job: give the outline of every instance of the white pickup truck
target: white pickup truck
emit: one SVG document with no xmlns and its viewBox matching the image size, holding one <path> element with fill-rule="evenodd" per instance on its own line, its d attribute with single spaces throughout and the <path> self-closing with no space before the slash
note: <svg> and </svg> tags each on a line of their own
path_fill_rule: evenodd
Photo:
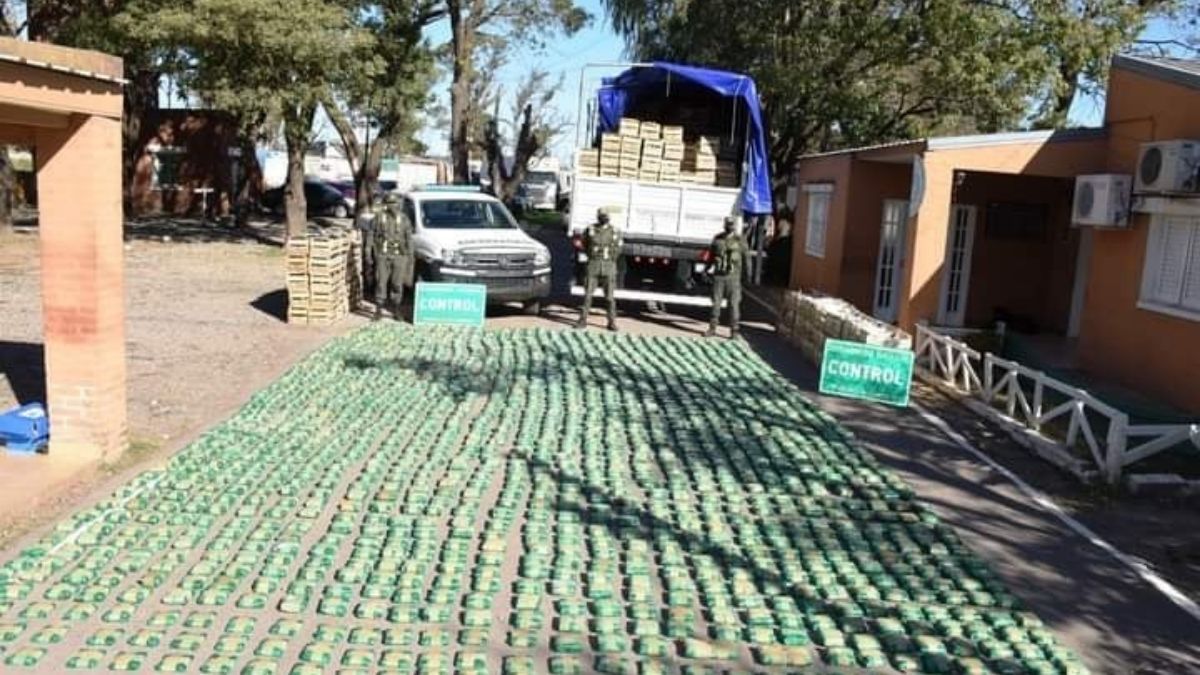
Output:
<svg viewBox="0 0 1200 675">
<path fill-rule="evenodd" d="M 402 209 L 414 226 L 414 245 L 416 256 L 415 280 L 481 284 L 487 287 L 488 303 L 521 302 L 527 311 L 538 312 L 541 302 L 551 292 L 551 255 L 548 248 L 524 232 L 502 203 L 493 197 L 468 188 L 453 186 L 436 186 L 410 191 L 403 199 Z M 373 223 L 369 219 L 359 223 L 368 237 Z"/>
</svg>

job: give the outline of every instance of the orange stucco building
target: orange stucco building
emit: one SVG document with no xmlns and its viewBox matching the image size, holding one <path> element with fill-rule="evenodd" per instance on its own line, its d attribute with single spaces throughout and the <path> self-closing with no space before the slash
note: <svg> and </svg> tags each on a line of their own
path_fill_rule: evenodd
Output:
<svg viewBox="0 0 1200 675">
<path fill-rule="evenodd" d="M 1113 62 L 1103 128 L 924 139 L 808 156 L 799 161 L 795 177 L 798 193 L 791 278 L 791 287 L 843 297 L 864 311 L 910 330 L 918 322 L 957 327 L 989 327 L 999 320 L 1018 333 L 1060 337 L 1078 368 L 1193 412 L 1200 412 L 1200 192 L 1156 191 L 1141 186 L 1123 194 L 1128 219 L 1104 228 L 1076 224 L 1076 178 L 1094 174 L 1121 174 L 1133 186 L 1144 143 L 1200 138 L 1200 62 L 1118 56 Z"/>
</svg>

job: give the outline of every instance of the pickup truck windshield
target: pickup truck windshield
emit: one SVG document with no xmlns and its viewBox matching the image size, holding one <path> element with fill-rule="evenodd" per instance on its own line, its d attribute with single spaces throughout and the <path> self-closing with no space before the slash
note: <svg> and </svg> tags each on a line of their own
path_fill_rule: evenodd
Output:
<svg viewBox="0 0 1200 675">
<path fill-rule="evenodd" d="M 431 229 L 515 229 L 516 225 L 502 205 L 494 202 L 471 200 L 450 200 L 422 201 L 420 205 L 423 227 Z"/>
</svg>

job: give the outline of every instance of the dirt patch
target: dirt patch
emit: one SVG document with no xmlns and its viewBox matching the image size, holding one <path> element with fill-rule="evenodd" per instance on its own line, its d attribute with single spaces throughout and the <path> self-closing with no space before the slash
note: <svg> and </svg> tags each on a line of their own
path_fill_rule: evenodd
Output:
<svg viewBox="0 0 1200 675">
<path fill-rule="evenodd" d="M 36 462 L 61 461 L 52 454 L 4 468 L 22 473 L 22 497 L 6 493 L 0 500 L 13 508 L 0 508 L 0 543 L 76 503 L 103 481 L 163 460 L 211 424 L 231 414 L 252 394 L 330 338 L 361 326 L 366 320 L 354 315 L 334 327 L 289 326 L 283 319 L 286 311 L 282 250 L 264 235 L 235 236 L 221 231 L 207 238 L 190 226 L 174 235 L 159 223 L 153 233 L 133 229 L 126 245 L 126 323 L 130 452 L 114 466 L 98 471 L 93 467 L 66 481 L 52 482 Z M 0 399 L 0 410 L 20 402 L 45 401 L 38 238 L 35 232 L 7 235 L 0 240 Z M 26 498 L 44 495 L 52 487 L 53 496 L 29 502 Z"/>
</svg>

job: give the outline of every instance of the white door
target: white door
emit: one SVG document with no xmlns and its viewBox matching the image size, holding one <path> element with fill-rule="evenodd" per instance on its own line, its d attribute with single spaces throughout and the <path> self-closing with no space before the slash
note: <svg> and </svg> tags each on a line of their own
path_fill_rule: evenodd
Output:
<svg viewBox="0 0 1200 675">
<path fill-rule="evenodd" d="M 976 210 L 974 206 L 952 205 L 941 288 L 941 301 L 939 310 L 938 323 L 946 326 L 959 327 L 963 326 L 967 304 L 972 252 L 975 233 Z"/>
<path fill-rule="evenodd" d="M 884 322 L 894 322 L 898 314 L 899 287 L 903 277 L 908 213 L 908 202 L 901 200 L 886 200 L 883 205 L 883 210 L 877 266 L 877 274 L 875 286 L 873 315 Z"/>
</svg>

